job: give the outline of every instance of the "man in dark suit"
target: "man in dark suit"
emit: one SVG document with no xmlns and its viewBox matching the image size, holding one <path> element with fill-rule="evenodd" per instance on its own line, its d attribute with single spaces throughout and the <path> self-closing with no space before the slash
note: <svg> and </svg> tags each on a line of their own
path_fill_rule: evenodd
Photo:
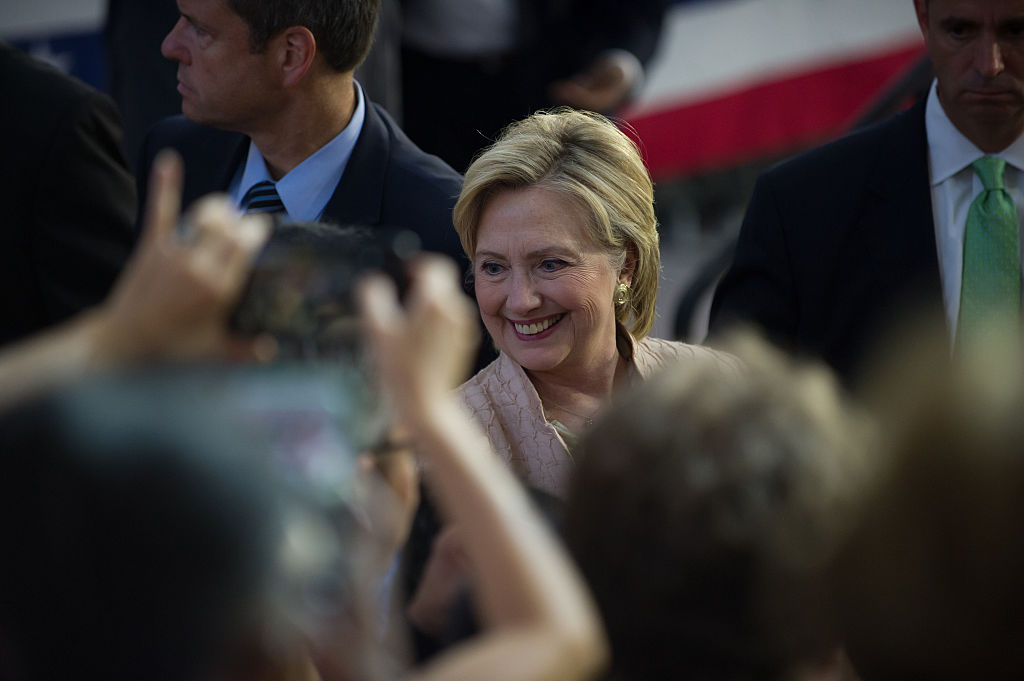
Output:
<svg viewBox="0 0 1024 681">
<path fill-rule="evenodd" d="M 180 96 L 177 91 L 176 64 L 160 55 L 160 42 L 179 17 L 176 0 L 108 0 L 104 33 L 110 93 L 120 109 L 124 124 L 124 149 L 130 168 L 137 164 L 145 135 L 156 122 L 180 111 Z M 355 73 L 356 77 L 371 100 L 383 106 L 393 115 L 400 112 L 400 84 L 397 46 L 400 34 L 398 0 L 383 0 L 372 49 Z"/>
<path fill-rule="evenodd" d="M 266 182 L 287 219 L 305 221 L 320 219 L 333 222 L 408 228 L 420 234 L 424 248 L 462 259 L 461 248 L 449 218 L 462 178 L 438 158 L 425 154 L 412 144 L 387 114 L 363 95 L 352 74 L 369 49 L 380 0 L 306 0 L 285 5 L 267 0 L 178 0 L 181 18 L 164 40 L 162 54 L 178 63 L 178 84 L 184 116 L 163 120 L 149 134 L 143 148 L 144 162 L 139 174 L 140 196 L 145 196 L 148 166 L 161 147 L 174 146 L 184 157 L 186 174 L 184 204 L 209 191 L 226 191 L 243 209 L 250 208 L 253 186 Z"/>
<path fill-rule="evenodd" d="M 5 132 L 3 169 L 0 173 L 0 197 L 4 223 L 0 237 L 0 346 L 59 322 L 103 300 L 127 258 L 134 240 L 135 188 L 121 152 L 121 122 L 113 101 L 82 83 L 32 58 L 6 43 L 0 42 L 0 90 L 4 99 L 0 111 L 0 124 Z"/>
<path fill-rule="evenodd" d="M 979 157 L 994 156 L 1005 161 L 1005 189 L 1017 206 L 1024 205 L 1024 0 L 914 0 L 915 10 L 936 75 L 929 98 L 891 120 L 785 162 L 761 176 L 746 214 L 732 266 L 717 290 L 710 320 L 713 334 L 735 321 L 754 322 L 785 348 L 820 356 L 850 382 L 855 380 L 870 352 L 890 325 L 909 314 L 944 313 L 951 335 L 955 337 L 960 313 L 966 220 L 971 202 L 985 191 L 971 166 Z M 1022 211 L 1017 210 L 1017 232 Z"/>
</svg>

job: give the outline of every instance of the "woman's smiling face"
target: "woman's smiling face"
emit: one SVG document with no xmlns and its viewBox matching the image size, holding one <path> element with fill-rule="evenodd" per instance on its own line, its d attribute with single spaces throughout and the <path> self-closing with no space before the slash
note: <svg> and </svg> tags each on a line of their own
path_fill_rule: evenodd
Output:
<svg viewBox="0 0 1024 681">
<path fill-rule="evenodd" d="M 501 191 L 486 201 L 480 216 L 473 265 L 476 297 L 485 326 L 498 348 L 530 372 L 588 372 L 608 362 L 617 362 L 613 297 L 618 282 L 630 283 L 630 271 L 617 272 L 608 253 L 590 237 L 586 215 L 579 205 L 559 192 L 536 186 L 523 189 Z"/>
</svg>

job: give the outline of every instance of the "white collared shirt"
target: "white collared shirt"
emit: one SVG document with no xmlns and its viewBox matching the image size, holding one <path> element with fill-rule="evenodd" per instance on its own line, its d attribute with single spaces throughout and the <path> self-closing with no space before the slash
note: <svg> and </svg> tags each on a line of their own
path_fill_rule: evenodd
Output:
<svg viewBox="0 0 1024 681">
<path fill-rule="evenodd" d="M 355 82 L 356 106 L 351 119 L 347 126 L 330 141 L 304 160 L 274 184 L 285 208 L 285 220 L 307 222 L 317 220 L 323 212 L 335 190 L 345 170 L 361 131 L 365 117 L 365 98 L 359 85 Z M 273 181 L 268 171 L 263 157 L 254 143 L 250 143 L 247 159 L 229 186 L 228 193 L 236 205 L 240 205 L 247 191 L 255 184 L 262 181 Z"/>
<path fill-rule="evenodd" d="M 963 262 L 963 244 L 968 211 L 973 199 L 984 190 L 982 184 L 970 164 L 979 158 L 989 155 L 1004 159 L 1006 163 L 1004 186 L 1017 207 L 1018 229 L 1024 222 L 1024 136 L 1019 137 L 1013 144 L 999 153 L 985 154 L 962 134 L 949 119 L 939 101 L 934 81 L 926 105 L 926 129 L 928 142 L 931 195 L 939 266 L 944 300 L 944 305 L 951 338 L 955 336 L 958 320 Z"/>
</svg>

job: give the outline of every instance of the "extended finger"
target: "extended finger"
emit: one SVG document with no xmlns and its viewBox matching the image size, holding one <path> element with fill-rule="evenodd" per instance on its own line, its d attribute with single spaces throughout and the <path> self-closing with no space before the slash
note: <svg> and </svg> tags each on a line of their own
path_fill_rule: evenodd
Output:
<svg viewBox="0 0 1024 681">
<path fill-rule="evenodd" d="M 187 251 L 191 267 L 223 296 L 228 296 L 231 292 L 240 290 L 243 282 L 239 281 L 244 276 L 257 248 L 266 237 L 269 227 L 260 219 L 242 220 L 235 209 L 223 195 L 210 195 L 199 200 L 190 210 L 189 222 L 194 233 L 183 246 Z"/>
<path fill-rule="evenodd" d="M 416 311 L 425 307 L 444 307 L 462 293 L 458 286 L 458 270 L 449 259 L 438 255 L 423 254 L 410 264 L 408 269 L 411 286 L 407 298 L 409 311 Z"/>
<path fill-rule="evenodd" d="M 236 224 L 234 238 L 238 247 L 232 252 L 233 258 L 226 264 L 232 271 L 233 278 L 237 279 L 241 277 L 233 275 L 247 275 L 251 269 L 256 257 L 268 240 L 272 231 L 272 221 L 266 214 L 251 214 L 242 217 Z"/>
<path fill-rule="evenodd" d="M 451 331 L 457 331 L 470 334 L 469 341 L 473 341 L 475 328 L 475 307 L 460 285 L 458 269 L 449 258 L 428 254 L 420 257 L 411 269 L 411 275 L 418 284 L 412 290 L 410 298 L 410 314 L 425 314 L 432 318 L 441 318 Z"/>
<path fill-rule="evenodd" d="M 404 331 L 404 323 L 397 297 L 397 290 L 390 278 L 377 274 L 369 274 L 358 282 L 355 292 L 355 300 L 359 313 L 359 318 L 365 345 L 376 369 L 376 378 L 383 393 L 397 397 L 395 392 L 398 379 L 396 373 L 404 353 L 399 345 Z"/>
<path fill-rule="evenodd" d="M 369 274 L 358 283 L 356 290 L 356 300 L 365 333 L 369 334 L 372 345 L 377 345 L 384 335 L 393 333 L 402 325 L 402 313 L 398 303 L 397 290 L 393 282 L 387 277 L 377 274 Z"/>
<path fill-rule="evenodd" d="M 170 149 L 164 149 L 156 156 L 151 170 L 150 183 L 151 188 L 146 208 L 145 230 L 143 236 L 144 240 L 153 241 L 161 239 L 172 232 L 177 224 L 180 213 L 184 168 L 181 158 L 176 152 Z"/>
<path fill-rule="evenodd" d="M 182 242 L 190 246 L 211 238 L 217 241 L 218 235 L 230 233 L 230 223 L 238 220 L 238 212 L 231 204 L 227 196 L 223 194 L 211 193 L 200 198 L 190 205 L 185 215 L 183 222 Z"/>
<path fill-rule="evenodd" d="M 227 296 L 233 302 L 240 295 L 259 252 L 268 239 L 271 232 L 272 223 L 267 216 L 253 214 L 233 221 L 228 225 L 229 231 L 220 233 L 210 247 L 214 251 L 213 256 L 220 266 L 221 282 Z"/>
</svg>

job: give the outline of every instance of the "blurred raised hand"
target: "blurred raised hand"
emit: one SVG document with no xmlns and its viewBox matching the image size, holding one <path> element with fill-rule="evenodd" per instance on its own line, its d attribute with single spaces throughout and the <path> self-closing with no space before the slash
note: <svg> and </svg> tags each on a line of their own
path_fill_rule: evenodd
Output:
<svg viewBox="0 0 1024 681">
<path fill-rule="evenodd" d="M 382 276 L 371 276 L 362 283 L 359 293 L 365 334 L 386 391 L 405 418 L 415 418 L 422 408 L 430 405 L 432 400 L 443 397 L 466 377 L 471 367 L 479 337 L 475 306 L 460 287 L 457 268 L 449 260 L 436 256 L 424 256 L 410 267 L 410 288 L 404 306 L 400 303 L 393 282 Z"/>
<path fill-rule="evenodd" d="M 552 83 L 549 88 L 551 97 L 555 101 L 575 108 L 603 113 L 610 113 L 624 104 L 638 88 L 643 79 L 643 66 L 635 56 L 623 50 L 609 50 L 601 55 L 590 64 L 588 68 L 570 78 Z"/>
<path fill-rule="evenodd" d="M 456 399 L 452 390 L 468 371 L 479 334 L 474 308 L 459 286 L 457 270 L 452 262 L 424 258 L 411 270 L 411 286 L 403 307 L 392 283 L 377 276 L 363 281 L 358 297 L 365 334 L 382 382 L 397 410 L 398 422 L 408 430 L 414 446 L 428 462 L 426 479 L 444 516 L 458 528 L 459 543 L 486 631 L 410 676 L 418 681 L 455 681 L 486 678 L 492 681 L 582 681 L 597 672 L 607 660 L 606 644 L 595 608 L 574 565 L 499 457 L 494 454 L 484 433 Z M 438 593 L 444 602 L 451 575 L 439 575 Z"/>
<path fill-rule="evenodd" d="M 241 294 L 253 261 L 269 234 L 270 224 L 264 216 L 240 215 L 224 196 L 211 195 L 198 201 L 187 213 L 184 230 L 178 230 L 183 170 L 180 158 L 172 152 L 165 152 L 155 161 L 151 179 L 151 199 L 147 209 L 145 229 L 135 254 L 101 308 L 100 350 L 121 359 L 172 358 L 246 358 L 259 356 L 260 342 L 231 336 L 227 327 L 227 317 Z"/>
<path fill-rule="evenodd" d="M 10 402 L 54 384 L 94 370 L 149 361 L 189 359 L 262 358 L 272 351 L 265 340 L 236 338 L 228 331 L 228 314 L 240 296 L 256 256 L 269 234 L 270 226 L 264 217 L 238 215 L 225 198 L 211 197 L 198 202 L 190 213 L 191 232 L 186 238 L 177 230 L 183 171 L 180 158 L 172 152 L 165 152 L 155 161 L 152 178 L 153 197 L 147 209 L 146 227 L 136 250 L 105 302 L 57 327 L 0 350 L 0 404 Z"/>
</svg>

